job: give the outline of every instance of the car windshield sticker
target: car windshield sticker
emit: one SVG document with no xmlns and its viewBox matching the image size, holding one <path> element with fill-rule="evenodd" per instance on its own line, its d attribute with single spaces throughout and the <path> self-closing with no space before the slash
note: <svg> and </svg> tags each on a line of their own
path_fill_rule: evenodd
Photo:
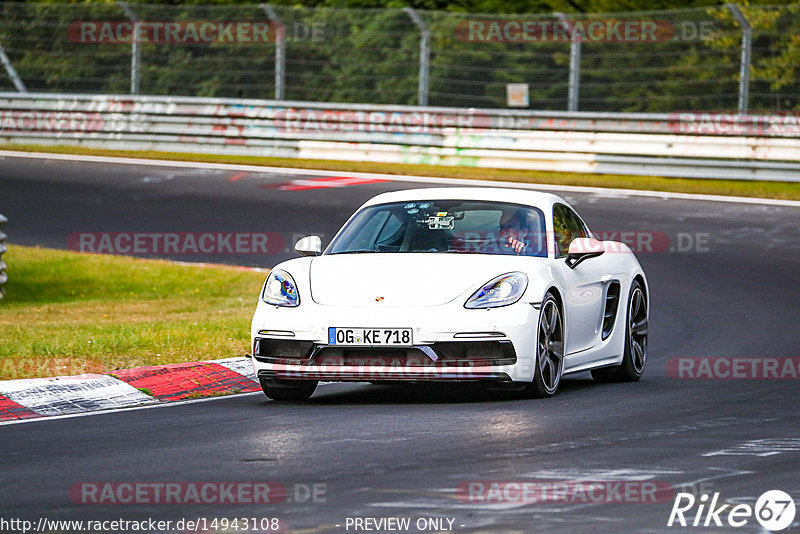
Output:
<svg viewBox="0 0 800 534">
<path fill-rule="evenodd" d="M 445 211 L 443 212 L 437 212 L 436 215 L 438 217 L 446 217 L 448 213 Z"/>
<path fill-rule="evenodd" d="M 429 203 L 423 203 L 419 205 L 419 208 L 424 210 L 425 209 L 429 208 L 431 204 Z"/>
<path fill-rule="evenodd" d="M 408 208 L 407 213 L 412 215 L 418 213 L 419 211 L 419 209 L 413 208 L 414 209 L 409 209 Z"/>
<path fill-rule="evenodd" d="M 427 219 L 427 224 L 429 229 L 434 230 L 452 230 L 454 227 L 454 216 L 438 216 L 432 216 Z"/>
<path fill-rule="evenodd" d="M 416 204 L 414 203 L 409 203 L 405 205 L 404 208 L 405 209 L 407 210 L 412 209 L 416 207 Z"/>
</svg>

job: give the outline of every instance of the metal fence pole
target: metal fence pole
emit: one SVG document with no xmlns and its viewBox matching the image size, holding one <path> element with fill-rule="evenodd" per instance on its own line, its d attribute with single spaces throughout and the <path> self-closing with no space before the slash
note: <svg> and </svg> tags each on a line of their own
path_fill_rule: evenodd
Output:
<svg viewBox="0 0 800 534">
<path fill-rule="evenodd" d="M 578 33 L 573 31 L 573 26 L 563 13 L 557 12 L 555 14 L 563 24 L 567 25 L 572 36 L 570 46 L 570 58 L 568 88 L 568 103 L 567 107 L 568 111 L 578 111 L 578 106 L 580 75 L 581 49 L 582 39 Z"/>
<path fill-rule="evenodd" d="M 742 28 L 742 45 L 740 71 L 740 78 L 738 108 L 739 113 L 744 114 L 748 113 L 749 95 L 749 87 L 752 39 L 752 28 L 749 22 L 741 11 L 738 6 L 730 3 L 725 4 L 737 20 Z"/>
<path fill-rule="evenodd" d="M 428 105 L 429 82 L 430 37 L 430 31 L 428 27 L 412 7 L 406 7 L 402 9 L 411 19 L 421 32 L 420 43 L 420 62 L 418 80 L 418 105 L 423 106 Z"/>
<path fill-rule="evenodd" d="M 140 82 L 140 44 L 137 38 L 136 26 L 139 21 L 137 17 L 126 1 L 118 0 L 118 4 L 133 25 L 131 44 L 131 74 L 130 93 L 133 95 L 139 94 Z"/>
<path fill-rule="evenodd" d="M 285 97 L 285 64 L 286 56 L 285 52 L 286 34 L 285 27 L 273 7 L 267 4 L 260 4 L 260 6 L 270 20 L 277 25 L 276 32 L 275 65 L 275 87 L 274 98 L 282 101 Z"/>
<path fill-rule="evenodd" d="M 6 54 L 2 44 L 0 44 L 0 61 L 3 65 L 9 77 L 10 77 L 18 92 L 23 93 L 27 93 L 27 89 L 23 82 L 14 68 Z"/>
<path fill-rule="evenodd" d="M 3 286 L 7 280 L 6 268 L 6 264 L 2 260 L 2 256 L 6 249 L 6 235 L 2 231 L 3 226 L 8 220 L 0 213 L 0 299 L 3 299 L 4 293 Z"/>
</svg>

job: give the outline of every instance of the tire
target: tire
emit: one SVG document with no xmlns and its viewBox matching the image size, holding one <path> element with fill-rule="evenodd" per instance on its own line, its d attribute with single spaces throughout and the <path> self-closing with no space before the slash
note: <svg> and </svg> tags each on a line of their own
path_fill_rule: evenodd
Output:
<svg viewBox="0 0 800 534">
<path fill-rule="evenodd" d="M 267 397 L 276 401 L 301 401 L 309 399 L 316 389 L 318 381 L 281 381 L 279 382 L 274 379 L 259 379 L 262 390 Z"/>
<path fill-rule="evenodd" d="M 563 372 L 564 358 L 564 325 L 563 314 L 553 294 L 548 292 L 542 304 L 537 327 L 537 355 L 533 381 L 527 386 L 527 393 L 536 398 L 545 398 L 553 396 L 557 391 Z"/>
<path fill-rule="evenodd" d="M 638 281 L 634 281 L 631 287 L 627 307 L 624 356 L 622 363 L 618 366 L 595 369 L 591 371 L 594 380 L 600 382 L 631 382 L 638 381 L 643 374 L 646 365 L 648 328 L 648 303 L 642 287 Z"/>
</svg>

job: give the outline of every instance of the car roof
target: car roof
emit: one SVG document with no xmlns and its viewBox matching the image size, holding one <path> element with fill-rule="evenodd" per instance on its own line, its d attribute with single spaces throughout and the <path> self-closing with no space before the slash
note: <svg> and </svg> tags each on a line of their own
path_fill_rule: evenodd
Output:
<svg viewBox="0 0 800 534">
<path fill-rule="evenodd" d="M 558 202 L 568 204 L 565 200 L 558 195 L 532 190 L 497 187 L 433 187 L 395 191 L 379 194 L 366 202 L 364 206 L 395 202 L 429 200 L 479 200 L 505 202 L 535 206 L 546 212 L 553 204 Z"/>
</svg>

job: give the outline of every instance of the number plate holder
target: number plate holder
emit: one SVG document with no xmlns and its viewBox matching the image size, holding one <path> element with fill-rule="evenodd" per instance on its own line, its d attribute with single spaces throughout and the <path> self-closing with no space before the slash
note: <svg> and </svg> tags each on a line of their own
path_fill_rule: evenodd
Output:
<svg viewBox="0 0 800 534">
<path fill-rule="evenodd" d="M 359 328 L 328 327 L 328 345 L 353 346 L 413 346 L 413 336 L 411 328 Z"/>
</svg>

